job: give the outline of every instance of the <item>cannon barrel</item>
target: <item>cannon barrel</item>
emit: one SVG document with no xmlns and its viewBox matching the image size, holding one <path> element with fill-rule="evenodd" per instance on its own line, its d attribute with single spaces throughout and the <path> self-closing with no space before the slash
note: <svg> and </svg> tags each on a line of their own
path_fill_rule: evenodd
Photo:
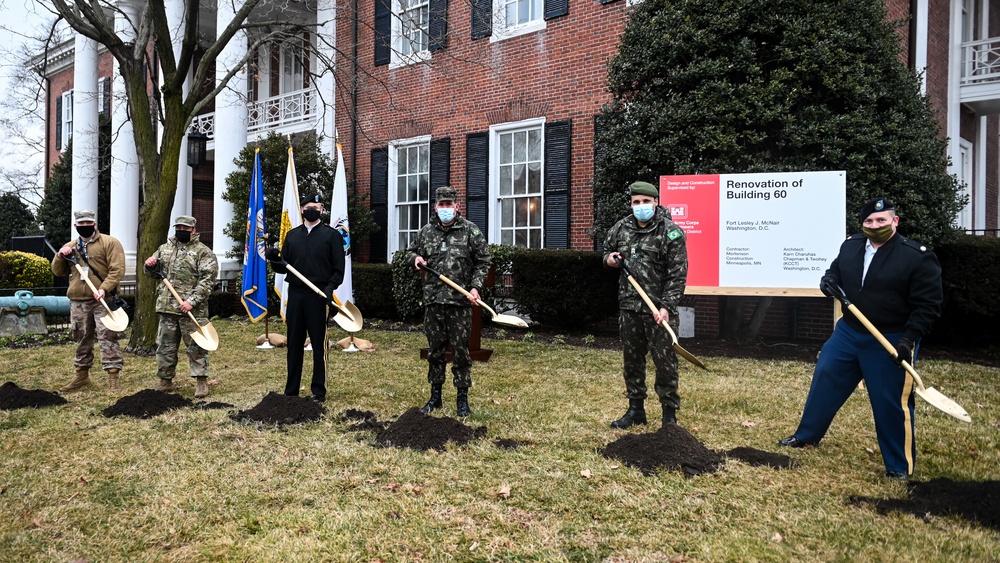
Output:
<svg viewBox="0 0 1000 563">
<path fill-rule="evenodd" d="M 0 297 L 0 308 L 7 309 L 16 309 L 18 313 L 23 316 L 28 314 L 29 310 L 34 307 L 40 307 L 44 309 L 46 315 L 53 316 L 63 316 L 65 317 L 70 315 L 70 301 L 68 297 L 62 296 L 34 296 L 32 292 L 27 290 L 18 290 L 13 297 Z"/>
</svg>

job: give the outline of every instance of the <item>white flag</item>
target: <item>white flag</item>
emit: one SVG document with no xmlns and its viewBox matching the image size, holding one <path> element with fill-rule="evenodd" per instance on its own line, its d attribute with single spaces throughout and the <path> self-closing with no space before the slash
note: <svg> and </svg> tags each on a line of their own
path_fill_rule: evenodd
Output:
<svg viewBox="0 0 1000 563">
<path fill-rule="evenodd" d="M 287 234 L 292 229 L 302 224 L 301 210 L 299 204 L 299 199 L 292 147 L 288 147 L 288 161 L 284 191 L 278 248 L 282 248 Z M 280 299 L 280 314 L 284 320 L 288 299 L 288 284 L 285 280 L 286 274 L 275 274 L 275 291 Z"/>
<path fill-rule="evenodd" d="M 353 302 L 352 263 L 352 255 L 348 214 L 348 200 L 345 168 L 341 145 L 337 142 L 337 165 L 330 211 L 331 215 L 331 226 L 340 232 L 344 240 L 345 267 L 343 283 L 336 289 L 335 294 L 341 303 Z"/>
</svg>

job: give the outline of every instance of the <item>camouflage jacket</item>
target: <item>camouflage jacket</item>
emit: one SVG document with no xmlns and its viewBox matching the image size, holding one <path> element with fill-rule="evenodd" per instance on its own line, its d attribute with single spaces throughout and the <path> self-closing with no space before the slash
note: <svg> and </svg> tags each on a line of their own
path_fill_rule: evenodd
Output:
<svg viewBox="0 0 1000 563">
<path fill-rule="evenodd" d="M 611 228 L 604 243 L 605 263 L 611 252 L 618 251 L 635 278 L 657 307 L 667 309 L 672 319 L 677 316 L 677 308 L 685 289 L 688 264 L 685 231 L 672 221 L 669 212 L 663 207 L 658 207 L 655 216 L 644 228 L 640 228 L 636 219 L 631 214 L 621 220 Z M 649 310 L 622 270 L 619 285 L 619 309 L 641 312 Z"/>
<path fill-rule="evenodd" d="M 191 312 L 195 317 L 208 318 L 208 298 L 216 281 L 218 273 L 218 261 L 212 250 L 200 242 L 199 235 L 194 233 L 189 243 L 179 243 L 173 236 L 152 255 L 157 259 L 164 275 L 181 298 L 189 302 L 193 308 Z M 181 315 L 180 305 L 171 294 L 164 283 L 160 282 L 156 304 L 156 312 Z"/>
<path fill-rule="evenodd" d="M 491 265 L 491 260 L 485 236 L 475 224 L 458 215 L 452 225 L 445 227 L 436 214 L 432 214 L 429 223 L 422 228 L 406 250 L 406 261 L 411 267 L 417 256 L 423 257 L 431 267 L 467 290 L 474 288 L 481 290 Z M 423 296 L 425 305 L 436 304 L 471 306 L 467 298 L 428 272 L 424 272 Z"/>
<path fill-rule="evenodd" d="M 120 242 L 109 235 L 97 232 L 86 246 L 82 244 L 79 237 L 67 243 L 76 249 L 74 253 L 79 265 L 87 271 L 88 265 L 90 269 L 88 273 L 90 281 L 99 289 L 103 289 L 106 295 L 116 291 L 126 270 L 126 262 L 124 250 Z M 69 276 L 67 296 L 70 300 L 81 301 L 93 300 L 93 293 L 72 264 L 59 254 L 52 259 L 51 268 L 55 276 Z M 80 256 L 82 250 L 88 255 L 86 264 Z M 103 282 L 98 277 L 103 278 Z"/>
</svg>

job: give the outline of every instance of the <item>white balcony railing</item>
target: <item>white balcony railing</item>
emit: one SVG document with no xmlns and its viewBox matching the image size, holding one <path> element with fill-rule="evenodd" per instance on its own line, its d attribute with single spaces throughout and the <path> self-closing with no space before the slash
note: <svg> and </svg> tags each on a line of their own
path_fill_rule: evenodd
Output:
<svg viewBox="0 0 1000 563">
<path fill-rule="evenodd" d="M 251 103 L 248 107 L 248 116 L 247 133 L 275 130 L 287 126 L 315 120 L 319 113 L 318 108 L 319 99 L 315 89 L 305 89 Z M 214 140 L 215 118 L 215 112 L 198 115 L 192 121 L 189 131 L 199 131 L 206 134 L 210 139 Z"/>
<path fill-rule="evenodd" d="M 1000 81 L 1000 37 L 995 37 L 962 44 L 962 52 L 961 85 Z"/>
<path fill-rule="evenodd" d="M 300 122 L 313 120 L 318 114 L 318 95 L 314 88 L 310 88 L 288 93 L 253 103 L 249 106 L 248 119 L 248 132 L 255 132 L 265 130 L 275 129 Z"/>
</svg>

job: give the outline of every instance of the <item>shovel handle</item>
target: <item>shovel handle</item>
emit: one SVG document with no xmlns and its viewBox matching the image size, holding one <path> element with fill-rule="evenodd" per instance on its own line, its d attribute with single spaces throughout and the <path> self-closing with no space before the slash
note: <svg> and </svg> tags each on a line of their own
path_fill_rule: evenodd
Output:
<svg viewBox="0 0 1000 563">
<path fill-rule="evenodd" d="M 468 298 L 471 299 L 475 299 L 478 305 L 485 308 L 493 314 L 494 317 L 497 314 L 494 312 L 479 299 L 477 299 L 468 291 L 447 277 L 429 266 L 425 263 L 419 265 L 419 268 L 425 270 L 434 275 L 439 279 Z"/>
<path fill-rule="evenodd" d="M 339 314 L 343 314 L 353 322 L 357 320 L 346 309 L 341 306 L 335 298 L 325 295 L 324 291 L 320 289 L 292 266 L 285 261 L 284 267 L 317 294 L 326 299 L 329 304 L 333 306 L 337 310 Z"/>
<path fill-rule="evenodd" d="M 179 305 L 183 304 L 184 300 L 176 291 L 172 285 L 166 277 L 161 278 L 163 282 Z M 195 325 L 199 327 L 199 332 L 205 335 L 204 329 L 203 328 L 194 316 L 190 309 L 187 314 L 195 324 Z"/>
<path fill-rule="evenodd" d="M 629 282 L 637 292 L 654 316 L 659 314 L 659 310 L 652 301 L 634 277 L 629 269 L 620 256 L 616 255 L 614 259 L 619 266 L 625 273 Z M 661 320 L 660 323 L 668 332 L 672 340 L 672 344 L 677 344 L 678 340 L 675 333 L 671 328 L 666 320 Z"/>
<path fill-rule="evenodd" d="M 98 290 L 89 278 L 89 276 L 85 270 L 74 259 L 70 262 L 72 262 L 82 278 L 94 294 L 98 294 Z M 113 312 L 107 304 L 104 298 L 99 299 L 100 302 L 108 312 L 109 314 L 113 314 Z"/>
</svg>

